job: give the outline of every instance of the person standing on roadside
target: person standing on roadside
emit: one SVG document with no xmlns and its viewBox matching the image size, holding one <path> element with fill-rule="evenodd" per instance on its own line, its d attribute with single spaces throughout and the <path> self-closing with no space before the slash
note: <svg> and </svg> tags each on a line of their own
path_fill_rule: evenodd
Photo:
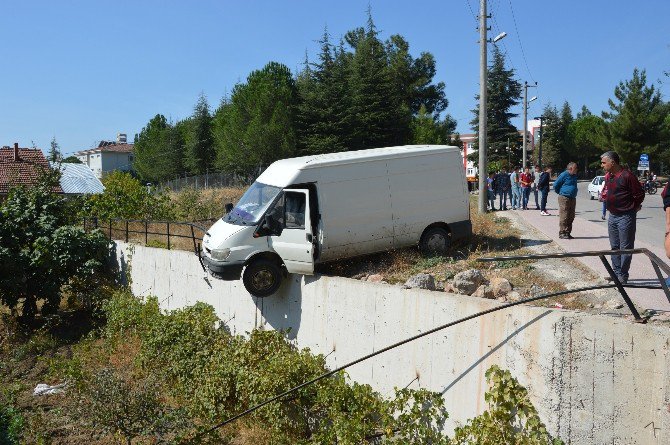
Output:
<svg viewBox="0 0 670 445">
<path fill-rule="evenodd" d="M 532 189 L 536 206 L 536 210 L 540 210 L 540 206 L 538 202 L 538 184 L 541 173 L 540 167 L 537 164 L 534 169 L 535 170 L 533 174 L 533 182 Z"/>
<path fill-rule="evenodd" d="M 606 220 L 607 205 L 607 186 L 608 174 L 606 173 L 604 180 L 603 190 L 601 191 L 599 195 L 599 199 L 602 204 L 602 213 L 601 218 L 602 220 Z"/>
<path fill-rule="evenodd" d="M 501 172 L 496 175 L 494 179 L 494 189 L 499 196 L 499 210 L 507 210 L 507 196 L 509 192 L 510 188 L 510 178 L 505 169 L 502 169 Z"/>
<path fill-rule="evenodd" d="M 571 232 L 575 214 L 577 190 L 577 177 L 578 167 L 575 162 L 570 162 L 564 172 L 560 174 L 554 183 L 554 191 L 559 194 L 558 198 L 559 210 L 559 239 L 573 239 Z"/>
<path fill-rule="evenodd" d="M 546 206 L 548 195 L 550 188 L 550 183 L 552 168 L 549 166 L 545 166 L 545 171 L 540 174 L 537 187 L 541 195 L 540 204 L 541 215 L 546 216 L 550 216 L 546 209 Z"/>
<path fill-rule="evenodd" d="M 514 167 L 511 174 L 509 175 L 509 179 L 512 184 L 512 210 L 516 210 L 517 208 L 521 209 L 521 186 L 520 188 L 521 183 L 519 180 L 519 167 Z"/>
<path fill-rule="evenodd" d="M 532 183 L 532 176 L 528 167 L 526 167 L 523 173 L 520 174 L 520 182 L 522 202 L 522 210 L 528 210 L 528 204 Z"/>
<path fill-rule="evenodd" d="M 668 190 L 670 185 L 670 180 L 665 186 L 661 194 L 663 201 L 663 205 L 665 216 L 665 239 L 664 244 L 666 255 L 670 259 L 670 191 Z"/>
<path fill-rule="evenodd" d="M 633 249 L 634 245 L 636 229 L 636 216 L 641 207 L 645 194 L 637 177 L 620 165 L 619 155 L 613 151 L 609 151 L 601 155 L 601 164 L 606 173 L 606 185 L 607 189 L 606 200 L 607 209 L 610 213 L 608 221 L 608 232 L 611 250 L 628 249 Z M 632 255 L 612 255 L 612 267 L 620 282 L 626 284 L 628 280 Z"/>
<path fill-rule="evenodd" d="M 490 172 L 488 177 L 487 180 L 487 198 L 489 205 L 491 211 L 495 211 L 495 202 L 494 181 L 495 181 L 494 176 L 494 172 Z"/>
</svg>

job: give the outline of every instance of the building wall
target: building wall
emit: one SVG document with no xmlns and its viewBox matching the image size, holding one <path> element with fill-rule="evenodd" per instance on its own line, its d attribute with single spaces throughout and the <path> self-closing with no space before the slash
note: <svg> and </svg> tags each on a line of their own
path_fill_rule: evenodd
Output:
<svg viewBox="0 0 670 445">
<path fill-rule="evenodd" d="M 115 170 L 128 171 L 132 170 L 132 162 L 133 154 L 125 152 L 102 152 L 102 176 L 110 172 Z"/>
<path fill-rule="evenodd" d="M 509 370 L 529 391 L 530 397 L 551 434 L 573 445 L 610 443 L 623 444 L 670 444 L 670 326 L 636 324 L 627 319 L 531 306 L 519 306 L 490 314 L 433 334 L 347 369 L 352 380 L 371 385 L 384 394 L 391 394 L 394 387 L 421 387 L 442 393 L 450 415 L 447 425 L 448 431 L 485 410 L 485 372 L 493 363 Z M 225 282 L 205 275 L 194 253 L 126 245 L 119 242 L 117 256 L 121 270 L 132 270 L 132 291 L 139 296 L 156 295 L 163 309 L 176 309 L 202 301 L 212 305 L 221 320 L 236 334 L 244 334 L 255 328 L 291 329 L 287 336 L 299 346 L 326 355 L 329 367 L 339 366 L 398 341 L 435 327 L 498 305 L 496 301 L 439 292 L 416 290 L 337 277 L 291 275 L 276 295 L 263 299 L 250 297 L 240 281 Z"/>
</svg>

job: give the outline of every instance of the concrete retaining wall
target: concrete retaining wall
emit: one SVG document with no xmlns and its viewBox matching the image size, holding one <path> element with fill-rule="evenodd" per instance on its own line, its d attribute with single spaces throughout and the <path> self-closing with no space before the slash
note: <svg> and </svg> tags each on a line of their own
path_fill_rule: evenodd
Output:
<svg viewBox="0 0 670 445">
<path fill-rule="evenodd" d="M 469 321 L 411 343 L 354 366 L 347 371 L 353 380 L 370 384 L 384 394 L 390 394 L 394 387 L 422 387 L 443 393 L 449 413 L 449 429 L 482 412 L 486 407 L 483 397 L 486 389 L 484 373 L 494 363 L 506 368 L 529 390 L 532 400 L 551 433 L 570 444 L 670 444 L 670 330 L 668 326 L 635 324 L 625 319 L 527 306 L 519 306 Z M 234 333 L 245 333 L 255 328 L 290 329 L 289 337 L 299 346 L 326 355 L 328 364 L 334 367 L 431 328 L 494 306 L 498 302 L 438 292 L 402 289 L 398 287 L 335 277 L 307 277 L 291 275 L 277 295 L 264 299 L 251 298 L 240 282 L 225 282 L 205 276 L 193 253 L 141 247 L 130 248 L 132 289 L 137 296 L 156 295 L 164 309 L 180 308 L 201 301 L 211 304 L 219 316 Z M 129 256 L 128 245 L 119 242 L 118 258 L 124 269 Z"/>
</svg>

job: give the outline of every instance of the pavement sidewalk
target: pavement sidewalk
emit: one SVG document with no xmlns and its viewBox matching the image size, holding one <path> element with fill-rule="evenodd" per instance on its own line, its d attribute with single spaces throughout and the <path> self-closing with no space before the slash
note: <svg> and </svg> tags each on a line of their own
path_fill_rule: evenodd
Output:
<svg viewBox="0 0 670 445">
<path fill-rule="evenodd" d="M 597 223 L 589 221 L 577 216 L 573 224 L 572 240 L 558 239 L 558 210 L 555 205 L 552 209 L 548 203 L 548 210 L 551 216 L 542 216 L 539 210 L 508 210 L 516 213 L 567 252 L 576 252 L 602 250 L 610 250 L 610 246 L 607 231 L 607 221 Z M 627 292 L 638 308 L 644 308 L 659 311 L 670 311 L 670 303 L 662 290 L 640 289 L 633 289 L 627 288 Z M 637 254 L 633 256 L 629 276 L 629 284 L 658 284 L 658 280 L 650 261 L 643 254 Z M 598 257 L 585 257 L 576 259 L 591 269 L 600 276 L 608 276 L 607 271 Z M 655 246 L 636 240 L 635 247 L 648 249 L 662 259 L 666 258 L 662 239 Z M 503 214 L 507 212 L 499 212 Z"/>
</svg>

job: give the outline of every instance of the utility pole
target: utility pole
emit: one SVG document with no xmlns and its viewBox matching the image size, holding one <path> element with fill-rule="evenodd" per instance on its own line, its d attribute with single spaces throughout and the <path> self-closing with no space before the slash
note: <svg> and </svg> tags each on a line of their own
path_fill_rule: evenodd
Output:
<svg viewBox="0 0 670 445">
<path fill-rule="evenodd" d="M 487 42 L 487 0 L 480 0 L 479 28 L 480 34 L 480 62 L 479 127 L 478 143 L 479 153 L 479 184 L 478 207 L 478 213 L 483 214 L 487 212 L 487 130 Z"/>
<path fill-rule="evenodd" d="M 527 92 L 529 87 L 537 87 L 537 82 L 535 82 L 535 85 L 528 85 L 527 80 L 524 83 L 523 115 L 523 148 L 522 167 L 525 169 L 527 165 L 527 114 L 528 107 Z"/>
<path fill-rule="evenodd" d="M 539 132 L 540 136 L 539 148 L 538 157 L 538 164 L 542 170 L 542 150 L 543 130 L 543 120 L 544 116 L 539 116 L 540 124 Z"/>
</svg>

